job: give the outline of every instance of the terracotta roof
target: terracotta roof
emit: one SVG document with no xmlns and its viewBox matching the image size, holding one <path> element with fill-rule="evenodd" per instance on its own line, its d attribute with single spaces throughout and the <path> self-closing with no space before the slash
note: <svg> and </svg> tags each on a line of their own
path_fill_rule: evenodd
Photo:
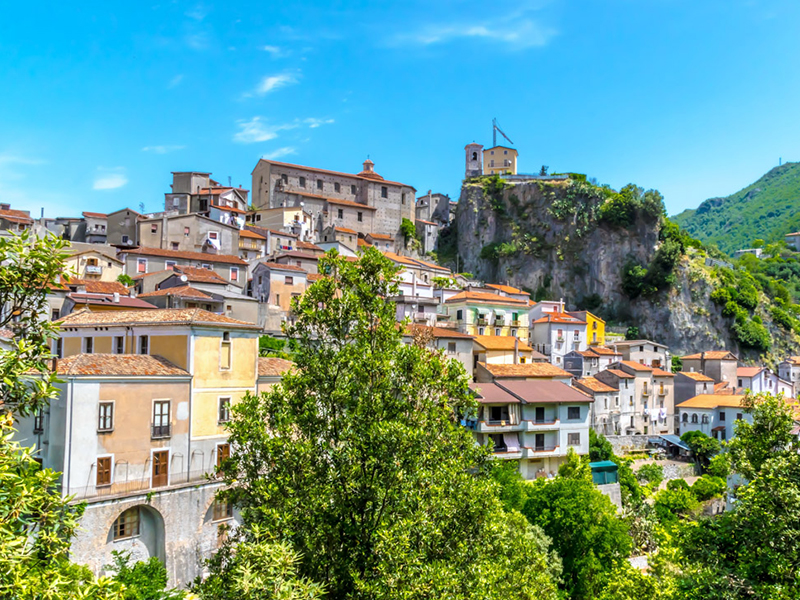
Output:
<svg viewBox="0 0 800 600">
<path fill-rule="evenodd" d="M 593 377 L 586 377 L 575 381 L 575 384 L 584 387 L 593 392 L 603 393 L 610 392 L 614 392 L 618 391 L 617 389 L 612 387 Z"/>
<path fill-rule="evenodd" d="M 324 250 L 315 244 L 311 242 L 301 241 L 303 240 L 298 240 L 296 243 L 297 248 L 301 250 L 311 250 L 316 251 L 320 253 L 324 253 Z"/>
<path fill-rule="evenodd" d="M 495 289 L 511 294 L 521 294 L 529 296 L 529 293 L 523 290 L 516 288 L 512 286 L 501 284 L 490 284 L 485 284 L 485 287 Z"/>
<path fill-rule="evenodd" d="M 520 306 L 527 306 L 527 302 L 524 300 L 501 296 L 497 294 L 478 292 L 466 291 L 462 291 L 447 299 L 444 303 L 452 303 L 464 301 L 471 301 L 496 304 L 510 304 Z"/>
<path fill-rule="evenodd" d="M 681 371 L 680 374 L 693 380 L 700 382 L 711 382 L 715 380 L 701 373 L 697 372 L 685 372 Z"/>
<path fill-rule="evenodd" d="M 624 341 L 613 342 L 613 346 L 627 346 L 644 345 L 648 344 L 664 348 L 668 347 L 663 344 L 656 343 L 650 340 L 622 340 Z"/>
<path fill-rule="evenodd" d="M 90 293 L 107 294 L 119 293 L 124 296 L 129 295 L 129 289 L 118 281 L 100 281 L 72 278 L 68 280 L 66 278 L 61 282 L 65 286 L 76 286 L 85 287 L 86 292 Z"/>
<path fill-rule="evenodd" d="M 745 395 L 723 394 L 702 394 L 689 399 L 679 404 L 678 408 L 700 408 L 711 409 L 719 406 L 728 407 L 740 407 Z"/>
<path fill-rule="evenodd" d="M 600 346 L 596 346 L 591 348 L 591 349 L 595 354 L 603 356 L 621 356 L 621 354 L 613 349 L 605 347 Z"/>
<path fill-rule="evenodd" d="M 785 362 L 788 362 L 795 365 L 800 365 L 800 356 L 790 356 L 785 359 Z"/>
<path fill-rule="evenodd" d="M 420 219 L 416 219 L 417 224 L 418 223 L 421 223 L 427 225 L 434 226 L 438 226 L 438 224 L 434 222 L 424 220 Z"/>
<path fill-rule="evenodd" d="M 517 397 L 525 403 L 586 403 L 594 401 L 594 396 L 575 388 L 564 382 L 544 379 L 532 381 L 498 381 L 497 385 Z"/>
<path fill-rule="evenodd" d="M 387 234 L 377 233 L 369 233 L 368 236 L 374 239 L 389 241 L 393 241 L 394 240 L 393 236 Z"/>
<path fill-rule="evenodd" d="M 78 354 L 57 360 L 56 371 L 58 375 L 74 376 L 189 376 L 189 373 L 160 356 L 135 354 Z"/>
<path fill-rule="evenodd" d="M 211 204 L 212 207 L 221 210 L 234 212 L 244 214 L 247 212 L 244 210 L 233 207 Z"/>
<path fill-rule="evenodd" d="M 731 387 L 727 381 L 715 383 L 714 388 L 714 394 L 720 394 L 720 393 L 724 394 L 731 390 Z"/>
<path fill-rule="evenodd" d="M 91 312 L 85 309 L 72 313 L 55 321 L 61 325 L 62 329 L 76 327 L 118 326 L 133 325 L 196 325 L 260 329 L 255 324 L 233 319 L 197 308 L 187 308 L 185 309 L 160 309 L 141 311 L 119 311 Z"/>
<path fill-rule="evenodd" d="M 362 247 L 373 247 L 373 245 L 369 243 L 365 240 L 363 238 L 359 238 L 357 242 L 357 246 Z"/>
<path fill-rule="evenodd" d="M 528 352 L 534 350 L 529 346 L 518 338 L 511 336 L 497 336 L 476 335 L 473 340 L 487 350 L 499 350 L 514 351 L 516 342 L 519 351 Z"/>
<path fill-rule="evenodd" d="M 314 282 L 319 280 L 323 278 L 323 275 L 316 273 L 317 274 L 312 273 L 308 273 L 307 278 L 308 282 Z"/>
<path fill-rule="evenodd" d="M 20 210 L 8 209 L 6 210 L 0 210 L 0 218 L 4 219 L 11 222 L 21 223 L 28 224 L 33 224 L 33 219 L 25 212 Z"/>
<path fill-rule="evenodd" d="M 565 313 L 548 313 L 532 322 L 535 324 L 540 323 L 551 323 L 574 324 L 579 325 L 577 324 L 585 325 L 586 322 L 575 318 Z"/>
<path fill-rule="evenodd" d="M 515 396 L 495 383 L 470 383 L 469 387 L 475 394 L 478 403 L 485 404 L 517 404 L 521 403 L 520 399 Z"/>
<path fill-rule="evenodd" d="M 299 236 L 290 232 L 282 231 L 251 225 L 245 225 L 245 229 L 259 234 L 266 238 L 268 233 L 284 237 L 292 238 L 297 239 Z"/>
<path fill-rule="evenodd" d="M 236 256 L 230 255 L 204 253 L 200 252 L 178 251 L 140 246 L 137 248 L 120 250 L 119 254 L 126 254 L 148 256 L 156 256 L 168 258 L 174 258 L 197 261 L 203 263 L 219 263 L 241 265 L 248 265 L 245 261 Z"/>
<path fill-rule="evenodd" d="M 417 258 L 413 258 L 412 260 L 421 265 L 428 268 L 435 270 L 445 271 L 450 273 L 450 270 L 437 264 Z"/>
<path fill-rule="evenodd" d="M 283 271 L 299 272 L 307 275 L 307 272 L 303 268 L 293 265 L 287 265 L 279 263 L 271 262 L 262 263 L 272 270 Z"/>
<path fill-rule="evenodd" d="M 195 288 L 188 286 L 179 286 L 173 287 L 165 288 L 142 294 L 137 297 L 141 298 L 153 297 L 174 296 L 211 300 L 211 296 Z"/>
<path fill-rule="evenodd" d="M 258 357 L 258 377 L 279 377 L 294 367 L 294 363 L 292 361 L 275 357 Z"/>
<path fill-rule="evenodd" d="M 674 377 L 675 375 L 671 372 L 658 368 L 653 368 L 652 371 L 654 376 L 657 377 Z"/>
<path fill-rule="evenodd" d="M 264 159 L 260 159 L 259 163 L 263 161 L 272 164 L 302 170 L 311 171 L 321 173 L 325 173 L 342 176 L 369 180 L 374 181 L 374 178 L 370 177 L 363 177 L 359 175 L 340 172 L 294 164 Z M 391 181 L 383 180 L 384 183 L 408 187 L 416 191 L 415 187 L 405 184 Z"/>
<path fill-rule="evenodd" d="M 405 257 L 389 251 L 385 251 L 387 252 L 383 252 L 383 255 L 393 261 L 402 264 L 414 267 L 419 268 L 420 265 L 415 261 L 408 257 Z"/>
<path fill-rule="evenodd" d="M 283 257 L 298 258 L 315 261 L 318 261 L 319 256 L 311 253 L 298 251 L 286 251 L 282 252 L 273 258 L 271 262 L 277 261 L 279 259 Z"/>
<path fill-rule="evenodd" d="M 248 229 L 242 229 L 239 233 L 240 237 L 259 239 L 266 239 L 266 237 L 262 235 Z"/>
<path fill-rule="evenodd" d="M 558 377 L 571 378 L 571 374 L 556 366 L 549 363 L 543 363 L 537 362 L 522 364 L 514 364 L 510 365 L 502 364 L 487 364 L 480 361 L 478 364 L 485 368 L 495 378 L 521 377 L 550 378 Z"/>
<path fill-rule="evenodd" d="M 153 305 L 143 300 L 125 295 L 121 295 L 118 301 L 115 301 L 113 294 L 99 294 L 75 292 L 66 295 L 77 305 L 98 306 L 103 306 L 111 308 L 119 308 L 148 310 L 158 308 Z"/>
<path fill-rule="evenodd" d="M 83 217 L 94 218 L 98 218 L 102 219 L 107 218 L 108 215 L 103 213 L 89 212 L 84 211 L 86 212 L 82 212 Z"/>
<path fill-rule="evenodd" d="M 334 227 L 334 230 L 337 231 L 350 234 L 356 235 L 359 233 L 354 230 L 348 228 L 340 227 Z"/>
<path fill-rule="evenodd" d="M 410 335 L 418 331 L 430 332 L 435 338 L 449 338 L 470 339 L 474 337 L 468 334 L 452 329 L 439 327 L 414 324 L 409 324 L 406 329 L 408 334 Z"/>
<path fill-rule="evenodd" d="M 764 367 L 737 367 L 737 377 L 745 377 L 749 378 L 754 377 L 764 370 Z"/>
<path fill-rule="evenodd" d="M 606 369 L 606 372 L 610 373 L 614 375 L 619 378 L 628 379 L 632 379 L 636 377 L 621 370 L 617 369 Z"/>
<path fill-rule="evenodd" d="M 648 372 L 652 372 L 653 368 L 643 364 L 632 361 L 620 361 L 620 364 L 624 365 L 636 371 Z"/>
<path fill-rule="evenodd" d="M 605 323 L 606 322 L 589 311 L 583 310 L 581 311 L 565 311 L 570 315 L 581 320 L 587 320 L 587 317 L 590 316 L 596 320 L 600 322 Z"/>
<path fill-rule="evenodd" d="M 180 265 L 173 267 L 173 271 L 180 275 L 185 275 L 189 282 L 198 283 L 221 283 L 228 284 L 228 281 L 212 270 L 199 267 L 179 266 Z"/>
<path fill-rule="evenodd" d="M 737 357 L 728 351 L 707 351 L 705 352 L 697 353 L 690 355 L 684 356 L 683 359 L 698 360 L 703 358 L 711 360 L 737 360 Z"/>
</svg>

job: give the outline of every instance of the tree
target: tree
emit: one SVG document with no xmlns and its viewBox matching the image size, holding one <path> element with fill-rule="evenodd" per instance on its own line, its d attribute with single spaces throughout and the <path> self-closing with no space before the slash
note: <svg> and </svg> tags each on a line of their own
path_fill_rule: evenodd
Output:
<svg viewBox="0 0 800 600">
<path fill-rule="evenodd" d="M 140 561 L 130 565 L 130 552 L 112 551 L 112 564 L 103 566 L 105 570 L 113 573 L 113 580 L 125 586 L 122 596 L 124 600 L 176 600 L 186 597 L 183 592 L 176 590 L 167 590 L 167 584 L 168 578 L 165 566 L 157 557 L 152 557 L 146 561 Z"/>
<path fill-rule="evenodd" d="M 638 326 L 629 326 L 626 332 L 625 339 L 628 340 L 633 340 L 640 339 L 640 332 Z"/>
<path fill-rule="evenodd" d="M 410 219 L 403 217 L 400 228 L 401 233 L 405 240 L 406 244 L 411 240 L 416 239 L 416 227 L 414 223 Z"/>
<path fill-rule="evenodd" d="M 728 450 L 733 470 L 747 479 L 754 479 L 768 459 L 791 453 L 790 446 L 793 440 L 792 432 L 794 420 L 792 408 L 781 396 L 765 393 L 761 394 L 747 394 L 742 403 L 743 410 L 754 418 L 752 424 L 742 418 L 735 423 L 735 436 L 728 444 Z"/>
<path fill-rule="evenodd" d="M 476 408 L 462 364 L 422 344 L 404 345 L 390 298 L 398 294 L 397 269 L 375 249 L 369 248 L 353 263 L 333 252 L 320 258 L 320 271 L 326 274 L 292 304 L 298 320 L 287 329 L 296 368 L 285 376 L 282 382 L 259 396 L 248 395 L 234 407 L 229 429 L 234 455 L 220 469 L 228 488 L 224 494 L 240 508 L 243 522 L 237 536 L 248 542 L 256 530 L 272 531 L 298 555 L 297 575 L 324 586 L 328 598 L 386 598 L 402 589 L 405 597 L 554 597 L 559 564 L 548 557 L 542 532 L 504 510 L 490 471 L 488 448 L 476 445 L 471 432 L 459 424 L 460 416 Z"/>
<path fill-rule="evenodd" d="M 584 460 L 575 452 L 574 448 L 570 447 L 567 453 L 566 460 L 559 466 L 558 471 L 559 476 L 587 481 L 591 481 L 591 470 L 588 464 L 588 461 Z"/>
<path fill-rule="evenodd" d="M 267 335 L 259 336 L 259 356 L 264 357 L 277 357 L 286 359 L 290 359 L 290 354 L 285 351 L 287 341 Z"/>
<path fill-rule="evenodd" d="M 563 561 L 563 587 L 568 597 L 577 600 L 595 597 L 602 588 L 609 573 L 628 558 L 631 548 L 631 542 L 625 522 L 617 516 L 616 508 L 606 496 L 596 489 L 589 479 L 560 477 L 550 480 L 538 480 L 532 484 L 523 512 L 530 522 L 541 527 L 553 541 L 553 547 Z"/>
<path fill-rule="evenodd" d="M 654 578 L 634 568 L 627 561 L 622 563 L 610 573 L 607 583 L 598 597 L 598 600 L 639 600 L 657 598 L 656 582 Z"/>
<path fill-rule="evenodd" d="M 117 278 L 118 282 L 128 287 L 135 285 L 135 280 L 130 276 L 126 274 L 120 274 Z"/>
<path fill-rule="evenodd" d="M 604 435 L 596 433 L 593 429 L 589 429 L 589 438 L 590 442 L 589 447 L 589 455 L 590 461 L 594 462 L 611 460 L 615 457 L 612 445 Z"/>
<path fill-rule="evenodd" d="M 713 456 L 719 453 L 721 449 L 721 445 L 719 441 L 710 437 L 699 430 L 685 432 L 681 437 L 681 441 L 688 445 L 692 453 L 694 459 L 699 469 L 704 472 Z"/>
<path fill-rule="evenodd" d="M 697 500 L 690 490 L 682 487 L 675 487 L 671 489 L 661 490 L 655 494 L 653 505 L 656 514 L 660 522 L 665 523 L 676 523 L 679 517 L 689 515 L 698 509 L 699 505 Z"/>
<path fill-rule="evenodd" d="M 63 261 L 67 254 L 61 251 L 68 242 L 50 235 L 44 238 L 36 238 L 26 231 L 18 235 L 0 237 L 0 305 L 4 310 L 0 312 L 0 329 L 11 329 L 16 336 L 11 350 L 0 352 L 0 400 L 4 410 L 11 410 L 18 416 L 28 416 L 46 404 L 55 394 L 55 389 L 52 385 L 56 378 L 49 365 L 51 354 L 49 344 L 56 336 L 57 326 L 50 322 L 46 295 L 50 288 L 58 285 L 59 278 L 63 275 Z"/>
</svg>

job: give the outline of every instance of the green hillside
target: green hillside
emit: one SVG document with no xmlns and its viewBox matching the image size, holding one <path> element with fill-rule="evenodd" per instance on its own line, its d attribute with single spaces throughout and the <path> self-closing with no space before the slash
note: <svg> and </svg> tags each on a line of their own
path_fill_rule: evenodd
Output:
<svg viewBox="0 0 800 600">
<path fill-rule="evenodd" d="M 686 210 L 672 218 L 692 236 L 706 243 L 716 244 L 722 251 L 730 254 L 739 249 L 748 248 L 754 239 L 763 239 L 767 242 L 781 240 L 786 233 L 800 230 L 800 161 L 774 168 L 753 184 L 725 198 L 714 198 L 706 200 L 696 210 Z"/>
</svg>

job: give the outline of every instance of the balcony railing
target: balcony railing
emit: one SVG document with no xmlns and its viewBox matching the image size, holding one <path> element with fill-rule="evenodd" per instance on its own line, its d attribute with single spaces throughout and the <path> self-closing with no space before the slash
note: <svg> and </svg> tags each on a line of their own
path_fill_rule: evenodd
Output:
<svg viewBox="0 0 800 600">
<path fill-rule="evenodd" d="M 543 445 L 536 445 L 528 449 L 529 451 L 537 453 L 544 452 L 552 452 L 559 448 L 559 445 L 555 444 L 547 444 Z"/>
<path fill-rule="evenodd" d="M 650 390 L 646 388 L 644 390 L 643 388 L 642 395 L 645 396 L 650 396 L 651 394 Z"/>
<path fill-rule="evenodd" d="M 511 327 L 519 327 L 520 325 L 520 321 L 517 319 L 512 319 L 510 323 Z"/>
<path fill-rule="evenodd" d="M 172 423 L 164 425 L 151 425 L 151 439 L 160 439 L 167 438 L 171 437 L 172 431 Z"/>
<path fill-rule="evenodd" d="M 496 317 L 494 320 L 494 325 L 498 327 L 504 327 L 505 325 L 505 319 L 501 317 Z"/>
<path fill-rule="evenodd" d="M 660 388 L 658 391 L 658 395 L 660 396 L 664 396 L 667 394 L 667 390 L 664 388 Z"/>
<path fill-rule="evenodd" d="M 140 477 L 122 480 L 118 476 L 111 485 L 98 486 L 87 486 L 70 490 L 70 495 L 73 495 L 75 500 L 82 500 L 91 498 L 129 494 L 151 489 L 151 470 L 148 466 Z M 186 483 L 214 482 L 214 471 L 199 470 L 187 473 L 183 471 L 171 471 L 169 478 L 169 486 L 158 486 L 159 491 L 179 486 Z"/>
<path fill-rule="evenodd" d="M 488 319 L 480 317 L 479 317 L 477 321 L 477 324 L 481 326 L 485 326 L 488 325 Z"/>
<path fill-rule="evenodd" d="M 562 336 L 558 336 L 556 339 L 556 342 L 559 343 L 563 343 L 565 340 L 566 339 Z"/>
</svg>

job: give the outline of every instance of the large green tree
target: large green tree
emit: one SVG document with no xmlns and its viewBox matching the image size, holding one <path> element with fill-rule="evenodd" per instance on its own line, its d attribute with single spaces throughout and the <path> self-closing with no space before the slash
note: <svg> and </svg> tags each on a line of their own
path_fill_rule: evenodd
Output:
<svg viewBox="0 0 800 600">
<path fill-rule="evenodd" d="M 236 450 L 220 471 L 230 487 L 226 494 L 242 512 L 241 540 L 257 527 L 273 533 L 299 556 L 298 576 L 322 585 L 329 598 L 496 598 L 554 598 L 558 561 L 548 554 L 545 536 L 516 513 L 505 513 L 489 469 L 487 449 L 476 445 L 471 433 L 459 425 L 459 417 L 475 407 L 463 366 L 421 343 L 404 346 L 390 298 L 398 294 L 397 269 L 375 249 L 368 249 L 354 262 L 332 253 L 320 259 L 320 272 L 326 274 L 293 304 L 297 319 L 287 330 L 296 367 L 277 385 L 260 396 L 248 396 L 234 408 L 229 438 Z"/>
</svg>

